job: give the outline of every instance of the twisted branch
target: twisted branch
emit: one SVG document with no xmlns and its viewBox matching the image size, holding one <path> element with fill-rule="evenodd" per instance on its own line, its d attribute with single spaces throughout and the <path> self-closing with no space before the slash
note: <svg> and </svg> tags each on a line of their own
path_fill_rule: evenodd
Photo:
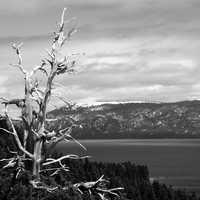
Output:
<svg viewBox="0 0 200 200">
<path fill-rule="evenodd" d="M 7 113 L 7 111 L 5 114 L 11 126 L 12 130 L 13 131 L 8 131 L 8 130 L 6 131 L 6 129 L 0 128 L 3 130 L 7 132 L 8 133 L 12 134 L 14 137 L 19 149 L 25 154 L 32 159 L 34 159 L 34 158 L 33 154 L 32 154 L 25 149 L 21 143 L 21 142 L 14 126 L 12 121 Z"/>
<path fill-rule="evenodd" d="M 110 189 L 102 188 L 101 185 L 108 182 L 107 180 L 103 178 L 104 176 L 103 174 L 97 181 L 93 181 L 84 183 L 84 182 L 74 184 L 73 186 L 74 186 L 82 195 L 84 191 L 88 191 L 91 196 L 93 191 L 94 192 L 98 194 L 102 200 L 107 200 L 105 196 L 106 194 L 110 194 L 115 196 L 119 198 L 121 197 L 115 192 L 117 191 L 125 189 L 121 187 L 119 187 Z"/>
<path fill-rule="evenodd" d="M 47 158 L 46 161 L 48 161 L 44 163 L 41 165 L 46 166 L 52 164 L 57 163 L 65 159 L 83 159 L 91 157 L 89 156 L 85 156 L 79 157 L 78 155 L 72 154 L 68 154 L 70 155 L 66 155 L 56 159 L 51 158 Z"/>
<path fill-rule="evenodd" d="M 27 71 L 23 68 L 22 63 L 22 59 L 21 50 L 20 50 L 23 44 L 23 43 L 18 44 L 18 45 L 14 43 L 12 46 L 12 47 L 15 51 L 17 55 L 18 59 L 18 63 L 16 64 L 11 64 L 11 66 L 18 67 L 22 73 L 26 76 L 27 75 Z"/>
</svg>

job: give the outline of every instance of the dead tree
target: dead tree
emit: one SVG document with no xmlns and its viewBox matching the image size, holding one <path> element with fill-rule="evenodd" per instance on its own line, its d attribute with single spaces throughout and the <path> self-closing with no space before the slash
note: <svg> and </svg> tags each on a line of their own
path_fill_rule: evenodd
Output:
<svg viewBox="0 0 200 200">
<path fill-rule="evenodd" d="M 74 124 L 62 130 L 49 132 L 45 127 L 46 122 L 48 121 L 47 116 L 47 107 L 50 102 L 55 78 L 63 74 L 73 73 L 76 61 L 68 57 L 61 54 L 61 49 L 65 43 L 69 40 L 71 35 L 77 30 L 73 28 L 65 35 L 64 28 L 65 23 L 64 18 L 66 9 L 64 9 L 61 18 L 61 20 L 58 26 L 58 30 L 54 34 L 51 49 L 47 51 L 47 57 L 43 59 L 40 65 L 33 68 L 33 70 L 29 72 L 23 66 L 21 49 L 22 45 L 13 44 L 12 47 L 17 55 L 18 61 L 16 64 L 12 64 L 12 66 L 17 67 L 22 73 L 24 77 L 24 98 L 8 100 L 2 98 L 2 102 L 5 106 L 5 116 L 11 128 L 9 130 L 2 128 L 7 134 L 13 135 L 19 150 L 14 153 L 15 157 L 2 159 L 1 161 L 6 162 L 4 168 L 12 167 L 18 164 L 19 173 L 24 170 L 26 170 L 25 161 L 31 161 L 32 165 L 32 171 L 33 178 L 29 183 L 36 189 L 43 189 L 51 192 L 56 190 L 59 188 L 46 185 L 41 179 L 41 173 L 44 171 L 51 171 L 53 176 L 61 170 L 69 171 L 68 167 L 61 162 L 65 159 L 79 159 L 84 158 L 73 154 L 65 155 L 59 158 L 46 157 L 43 151 L 44 145 L 48 143 L 53 146 L 64 140 L 72 140 L 76 142 L 84 148 L 78 141 L 73 138 L 71 134 L 74 126 Z M 121 188 L 107 189 L 100 187 L 100 183 L 107 181 L 102 177 L 96 181 L 85 183 L 77 183 L 73 185 L 81 194 L 85 189 L 90 193 L 94 189 L 101 198 L 104 200 L 107 193 L 117 196 L 116 190 L 120 190 Z M 21 111 L 21 122 L 23 125 L 23 141 L 21 141 L 15 127 L 11 116 L 9 116 L 8 107 L 13 104 L 17 106 Z M 43 77 L 44 75 L 45 84 L 40 84 L 37 79 L 37 73 L 41 72 Z M 57 163 L 60 167 L 51 167 L 53 163 Z"/>
</svg>

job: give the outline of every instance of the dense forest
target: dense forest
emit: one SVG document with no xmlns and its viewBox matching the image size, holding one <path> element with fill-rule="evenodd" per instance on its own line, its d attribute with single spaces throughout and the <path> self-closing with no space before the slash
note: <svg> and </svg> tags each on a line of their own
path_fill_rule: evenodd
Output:
<svg viewBox="0 0 200 200">
<path fill-rule="evenodd" d="M 167 186 L 156 182 L 151 183 L 149 179 L 149 172 L 147 166 L 138 166 L 130 162 L 118 163 L 113 163 L 91 162 L 87 159 L 83 160 L 65 160 L 65 164 L 69 167 L 69 172 L 63 172 L 50 176 L 49 171 L 42 174 L 43 177 L 49 185 L 59 185 L 60 189 L 55 192 L 48 192 L 41 189 L 34 190 L 29 183 L 31 176 L 28 171 L 21 171 L 16 178 L 16 174 L 18 170 L 15 165 L 10 168 L 4 169 L 1 167 L 6 163 L 0 162 L 0 199 L 11 200 L 26 200 L 30 199 L 33 200 L 37 199 L 44 200 L 52 200 L 56 199 L 63 200 L 85 200 L 87 199 L 96 200 L 100 199 L 98 195 L 93 193 L 93 197 L 86 191 L 81 194 L 73 188 L 73 183 L 97 180 L 102 174 L 109 180 L 108 185 L 110 187 L 122 187 L 125 189 L 118 192 L 121 200 L 196 200 L 199 198 L 193 193 L 189 193 L 179 190 L 174 190 L 171 186 Z M 1 131 L 0 144 L 0 158 L 11 158 L 13 149 L 15 145 L 12 136 L 9 136 Z M 5 123 L 1 122 L 1 127 L 6 127 Z M 54 152 L 54 157 L 59 157 L 58 153 Z M 108 197 L 108 199 L 118 199 L 118 197 L 112 197 Z"/>
</svg>

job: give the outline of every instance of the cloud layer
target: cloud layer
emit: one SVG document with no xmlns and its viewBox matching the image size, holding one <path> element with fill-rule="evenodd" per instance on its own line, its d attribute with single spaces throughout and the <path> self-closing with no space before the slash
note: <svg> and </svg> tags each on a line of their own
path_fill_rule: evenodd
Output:
<svg viewBox="0 0 200 200">
<path fill-rule="evenodd" d="M 25 41 L 24 58 L 25 65 L 28 69 L 32 66 L 37 65 L 44 54 L 44 50 L 48 46 L 48 38 L 52 32 L 55 26 L 55 22 L 59 20 L 59 15 L 63 7 L 68 6 L 68 18 L 75 16 L 78 20 L 72 21 L 70 26 L 78 25 L 79 31 L 75 36 L 73 41 L 68 44 L 64 51 L 67 54 L 71 52 L 75 53 L 86 54 L 83 56 L 79 56 L 79 64 L 77 67 L 78 73 L 75 75 L 62 77 L 60 81 L 65 87 L 66 92 L 70 99 L 79 102 L 89 103 L 111 101 L 176 101 L 200 98 L 200 84 L 199 67 L 200 61 L 198 53 L 200 50 L 200 42 L 198 38 L 200 34 L 200 4 L 198 0 L 171 0 L 167 1 L 153 0 L 128 0 L 124 1 L 118 0 L 101 1 L 95 0 L 79 0 L 75 1 L 69 0 L 52 1 L 42 0 L 30 0 L 28 3 L 24 0 L 16 0 L 13 7 L 10 7 L 11 1 L 6 1 L 0 0 L 0 24 L 2 28 L 0 35 L 0 60 L 1 68 L 0 95 L 11 96 L 16 94 L 23 95 L 23 80 L 20 80 L 20 75 L 8 66 L 11 61 L 15 59 L 9 47 L 9 43 L 17 39 Z"/>
</svg>

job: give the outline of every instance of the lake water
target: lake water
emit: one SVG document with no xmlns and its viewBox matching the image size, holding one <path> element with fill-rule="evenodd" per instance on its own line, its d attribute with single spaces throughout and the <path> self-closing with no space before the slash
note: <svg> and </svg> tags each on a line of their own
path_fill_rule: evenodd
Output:
<svg viewBox="0 0 200 200">
<path fill-rule="evenodd" d="M 64 153 L 76 153 L 80 155 L 88 155 L 92 156 L 91 160 L 110 162 L 116 162 L 131 161 L 136 164 L 141 165 L 147 165 L 149 169 L 150 173 L 151 180 L 155 179 L 167 184 L 172 185 L 177 188 L 183 188 L 190 191 L 197 191 L 200 195 L 200 139 L 127 139 L 123 140 L 85 140 L 79 141 L 87 148 L 87 152 L 84 151 L 70 143 L 63 143 L 58 146 L 59 150 Z"/>
</svg>

